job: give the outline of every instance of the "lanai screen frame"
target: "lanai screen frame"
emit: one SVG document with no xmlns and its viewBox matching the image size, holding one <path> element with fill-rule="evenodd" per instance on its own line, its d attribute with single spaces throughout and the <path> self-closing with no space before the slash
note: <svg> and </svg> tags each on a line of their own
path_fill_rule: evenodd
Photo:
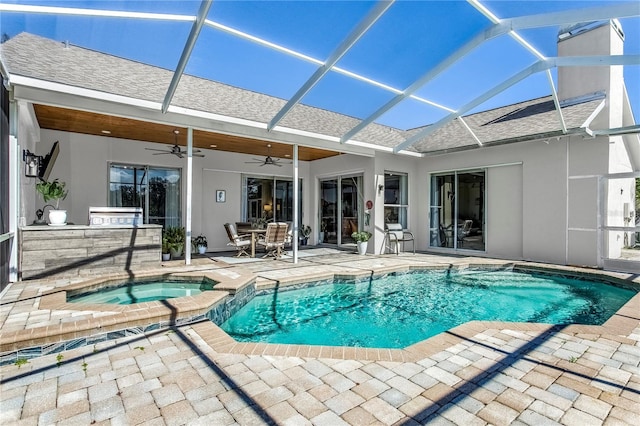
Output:
<svg viewBox="0 0 640 426">
<path fill-rule="evenodd" d="M 554 102 L 560 128 L 565 135 L 567 130 L 554 84 L 551 69 L 561 66 L 589 66 L 640 65 L 640 55 L 620 55 L 562 58 L 546 57 L 517 31 L 527 29 L 620 18 L 640 16 L 637 5 L 633 2 L 601 7 L 575 9 L 543 14 L 500 19 L 479 0 L 466 0 L 471 5 L 490 21 L 491 26 L 475 35 L 472 39 L 436 65 L 429 69 L 405 89 L 399 89 L 338 66 L 337 62 L 359 41 L 392 6 L 396 0 L 382 0 L 377 2 L 325 60 L 312 57 L 207 18 L 213 0 L 202 0 L 197 15 L 187 15 L 57 7 L 11 4 L 0 4 L 0 12 L 19 12 L 23 13 L 122 18 L 176 22 L 192 22 L 192 26 L 161 107 L 163 114 L 169 110 L 176 89 L 203 28 L 211 28 L 307 62 L 317 65 L 316 70 L 267 124 L 268 131 L 278 128 L 277 124 L 328 73 L 332 71 L 394 94 L 395 96 L 340 137 L 340 144 L 361 144 L 354 137 L 363 129 L 404 100 L 409 98 L 447 112 L 446 116 L 391 148 L 392 153 L 408 153 L 408 149 L 451 121 L 458 119 L 480 147 L 484 144 L 464 121 L 462 115 L 526 78 L 540 72 L 545 73 Z M 536 62 L 478 96 L 457 110 L 417 95 L 415 92 L 440 75 L 450 67 L 488 41 L 507 34 L 535 58 Z M 627 133 L 640 133 L 640 125 L 625 129 Z"/>
</svg>

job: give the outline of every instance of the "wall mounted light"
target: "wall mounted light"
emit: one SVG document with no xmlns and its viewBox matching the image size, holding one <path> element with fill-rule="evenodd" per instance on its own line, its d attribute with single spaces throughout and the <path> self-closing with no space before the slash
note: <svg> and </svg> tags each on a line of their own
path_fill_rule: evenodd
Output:
<svg viewBox="0 0 640 426">
<path fill-rule="evenodd" d="M 25 149 L 23 152 L 23 160 L 25 163 L 25 177 L 38 177 L 39 175 L 40 164 L 43 157 L 30 152 L 30 151 Z"/>
<path fill-rule="evenodd" d="M 384 189 L 384 185 L 383 184 L 379 184 L 378 187 L 378 194 L 381 194 L 382 193 Z"/>
</svg>

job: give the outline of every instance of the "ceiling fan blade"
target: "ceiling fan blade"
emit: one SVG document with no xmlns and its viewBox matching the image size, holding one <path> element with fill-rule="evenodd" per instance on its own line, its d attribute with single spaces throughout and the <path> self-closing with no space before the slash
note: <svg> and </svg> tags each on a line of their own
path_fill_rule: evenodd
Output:
<svg viewBox="0 0 640 426">
<path fill-rule="evenodd" d="M 148 148 L 144 148 L 147 150 L 155 151 L 166 152 L 170 152 L 165 150 L 160 149 Z"/>
<path fill-rule="evenodd" d="M 169 154 L 173 154 L 173 152 L 165 151 L 167 152 L 160 152 L 152 154 L 153 155 L 160 155 Z"/>
</svg>

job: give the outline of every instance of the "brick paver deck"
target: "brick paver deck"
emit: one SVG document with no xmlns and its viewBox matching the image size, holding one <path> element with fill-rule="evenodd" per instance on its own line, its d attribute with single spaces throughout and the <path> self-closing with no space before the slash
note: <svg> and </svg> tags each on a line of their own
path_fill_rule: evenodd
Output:
<svg viewBox="0 0 640 426">
<path fill-rule="evenodd" d="M 640 424 L 640 299 L 637 295 L 617 317 L 603 326 L 559 326 L 490 322 L 471 322 L 403 350 L 311 347 L 299 345 L 272 345 L 235 342 L 209 321 L 118 339 L 0 367 L 0 424 L 165 424 L 242 425 L 265 424 L 292 425 L 370 425 L 455 424 L 459 425 Z M 243 266 L 256 272 L 264 286 L 275 277 L 313 275 L 332 270 L 410 263 L 437 264 L 475 260 L 422 255 L 397 257 L 369 256 L 364 259 L 348 255 L 340 263 L 334 255 L 324 263 L 321 256 L 298 265 L 282 262 L 254 263 Z M 2 299 L 0 318 L 2 327 L 20 325 L 25 328 L 60 317 L 58 312 L 38 312 L 38 292 L 31 283 L 12 286 Z M 52 288 L 69 284 L 59 281 L 42 286 Z M 212 267 L 204 262 L 193 268 Z"/>
</svg>

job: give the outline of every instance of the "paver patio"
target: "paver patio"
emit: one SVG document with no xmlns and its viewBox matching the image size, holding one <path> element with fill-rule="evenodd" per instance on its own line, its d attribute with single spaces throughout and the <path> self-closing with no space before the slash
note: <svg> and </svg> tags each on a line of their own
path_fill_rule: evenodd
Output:
<svg viewBox="0 0 640 426">
<path fill-rule="evenodd" d="M 640 424 L 640 299 L 638 295 L 624 307 L 624 315 L 633 317 L 616 331 L 616 326 L 561 326 L 473 321 L 403 350 L 312 347 L 297 345 L 272 345 L 235 342 L 209 321 L 136 335 L 32 359 L 21 365 L 11 364 L 0 367 L 0 423 L 5 424 L 193 424 L 222 425 L 241 424 L 317 425 L 422 424 L 495 425 L 518 424 Z M 444 264 L 501 262 L 492 260 L 421 255 L 359 257 L 348 253 L 302 258 L 298 266 L 286 261 L 258 262 L 237 266 L 254 271 L 262 284 L 282 277 L 321 274 L 331 270 L 377 267 L 383 269 L 401 263 Z M 1 327 L 30 327 L 57 319 L 57 312 L 38 312 L 38 294 L 32 281 L 12 286 L 2 299 Z M 207 260 L 196 260 L 192 268 L 222 267 Z M 49 288 L 64 287 L 70 281 L 58 280 L 43 286 Z"/>
</svg>

